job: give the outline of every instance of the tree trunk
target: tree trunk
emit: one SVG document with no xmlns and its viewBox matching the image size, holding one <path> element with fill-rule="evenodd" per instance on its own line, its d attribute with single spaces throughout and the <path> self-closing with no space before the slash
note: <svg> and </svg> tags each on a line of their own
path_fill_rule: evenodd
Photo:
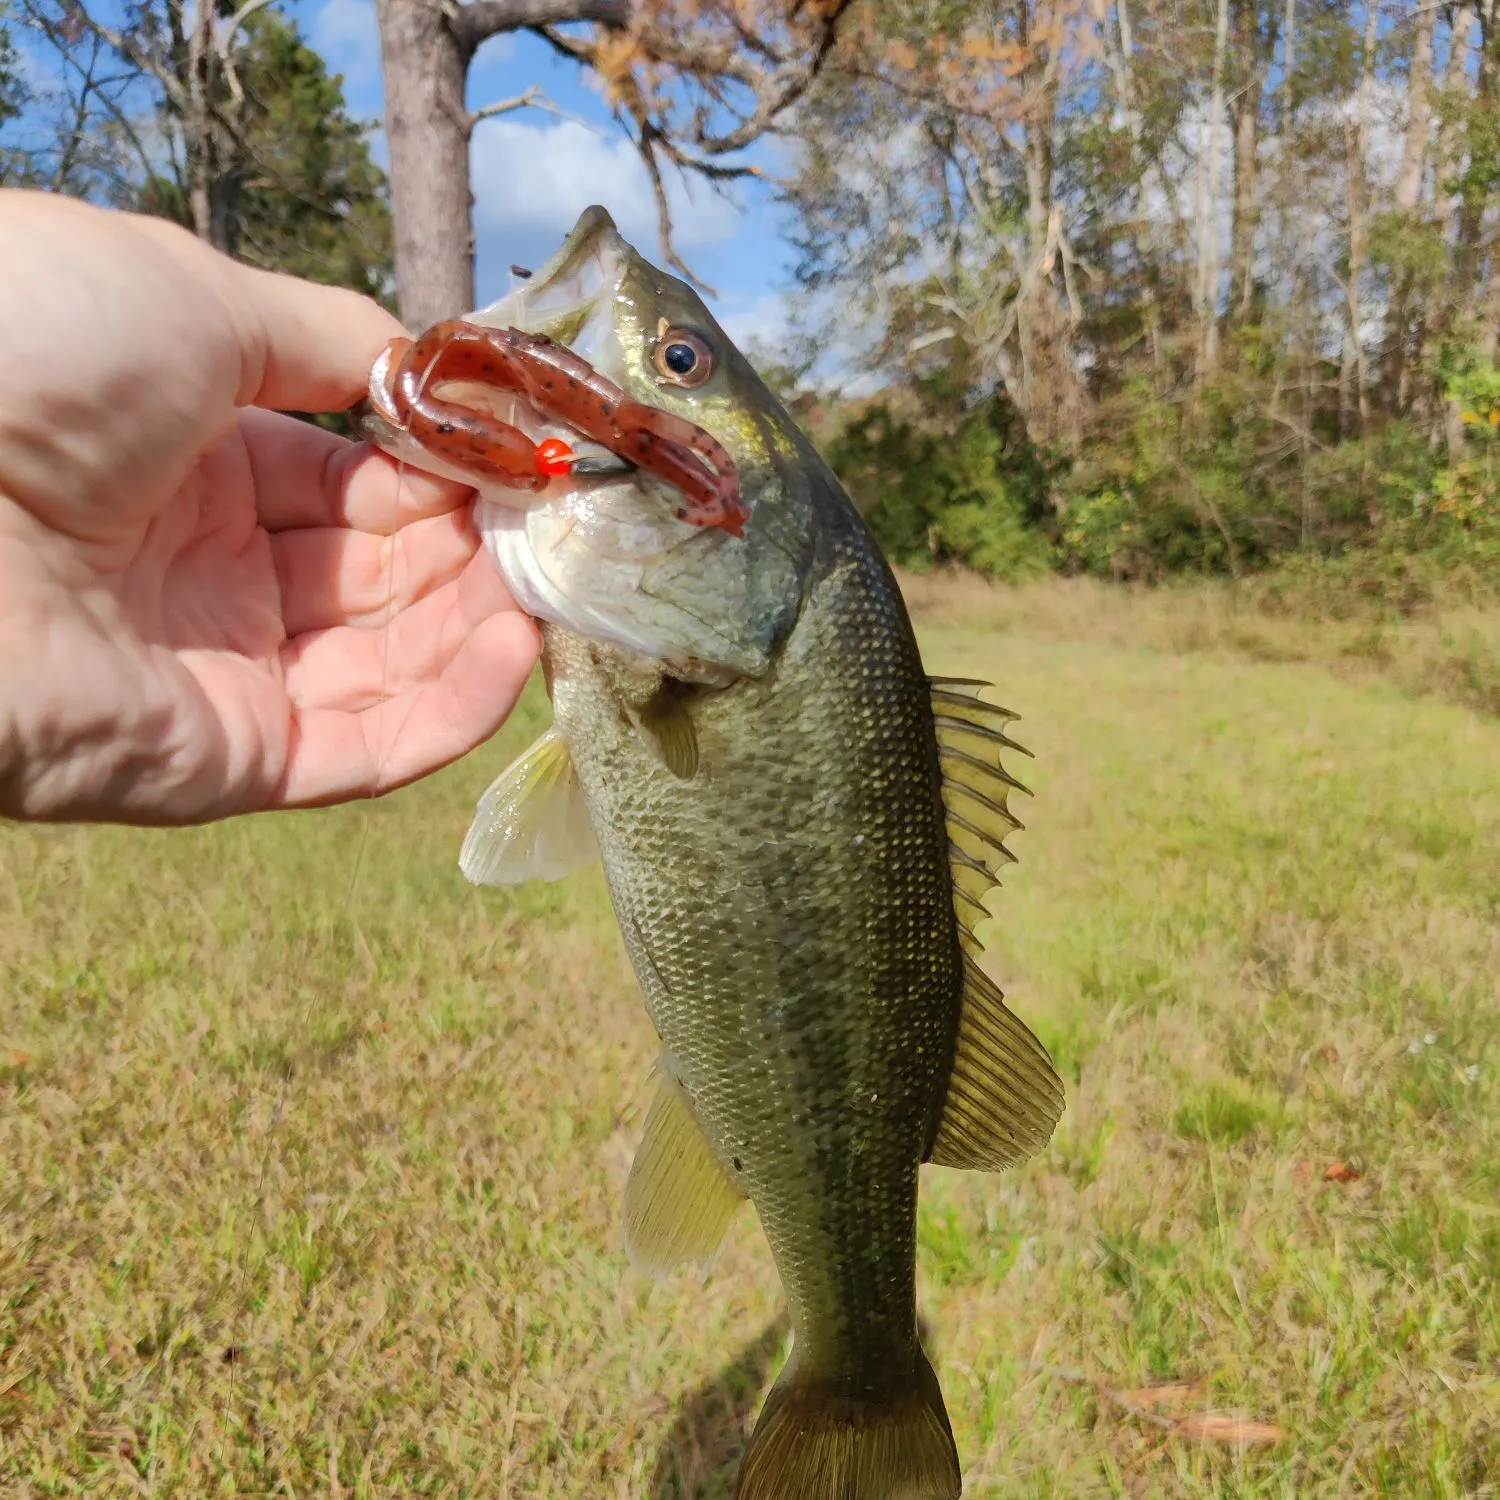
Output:
<svg viewBox="0 0 1500 1500">
<path fill-rule="evenodd" d="M 1408 78 L 1408 123 L 1404 134 L 1402 159 L 1395 188 L 1395 203 L 1400 212 L 1411 215 L 1420 200 L 1425 171 L 1431 113 L 1430 84 L 1436 14 L 1436 6 L 1423 5 L 1419 11 Z"/>
<path fill-rule="evenodd" d="M 1441 111 L 1432 130 L 1432 151 L 1437 187 L 1433 209 L 1434 231 L 1448 253 L 1450 273 L 1452 268 L 1457 207 L 1453 193 L 1442 188 L 1441 183 L 1455 172 L 1460 148 L 1458 134 L 1448 111 Z M 1447 286 L 1439 282 L 1429 285 L 1423 304 L 1416 309 L 1419 331 L 1416 341 L 1418 368 L 1436 369 L 1442 345 L 1448 334 L 1452 319 Z M 1455 6 L 1450 17 L 1450 32 L 1444 60 L 1433 87 L 1438 98 L 1461 86 L 1477 16 L 1464 2 Z M 1406 405 L 1414 418 L 1423 424 L 1434 447 L 1450 436 L 1457 425 L 1457 410 L 1446 416 L 1440 385 L 1435 380 L 1407 380 L 1411 390 Z"/>
<path fill-rule="evenodd" d="M 1354 124 L 1346 129 L 1348 214 L 1349 220 L 1347 298 L 1355 390 L 1361 437 L 1367 437 L 1370 417 L 1367 358 L 1363 335 L 1362 282 L 1367 252 L 1368 231 L 1367 216 L 1368 181 L 1366 167 L 1368 153 L 1378 17 L 1378 6 L 1367 3 L 1361 80 Z"/>
<path fill-rule="evenodd" d="M 1208 121 L 1207 167 L 1205 172 L 1200 161 L 1199 231 L 1199 297 L 1201 322 L 1200 375 L 1209 373 L 1217 366 L 1219 346 L 1218 304 L 1221 260 L 1219 239 L 1220 127 L 1224 112 L 1224 76 L 1229 14 L 1228 0 L 1218 0 L 1212 92 Z"/>
<path fill-rule="evenodd" d="M 1236 318 L 1242 322 L 1249 318 L 1254 304 L 1254 269 L 1255 237 L 1259 221 L 1257 180 L 1259 87 L 1252 83 L 1240 95 L 1235 114 L 1235 196 L 1232 267 L 1237 289 Z"/>
<path fill-rule="evenodd" d="M 1040 39 L 1033 33 L 1045 30 L 1032 18 L 1030 0 L 1023 0 L 1016 9 L 1028 55 L 1025 77 L 1025 172 L 1027 192 L 1027 253 L 1018 291 L 1016 328 L 1023 374 L 1023 407 L 1031 433 L 1042 444 L 1058 444 L 1073 453 L 1082 439 L 1083 395 L 1076 360 L 1073 322 L 1062 308 L 1052 274 L 1064 251 L 1061 207 L 1055 200 L 1053 138 L 1056 127 L 1059 67 L 1056 38 Z"/>
<path fill-rule="evenodd" d="M 1452 88 L 1461 87 L 1468 53 L 1472 47 L 1471 32 L 1479 20 L 1464 3 L 1455 7 L 1452 17 L 1449 43 L 1442 71 L 1437 81 L 1437 92 L 1442 95 Z M 1448 115 L 1440 114 L 1434 137 L 1434 152 L 1436 171 L 1439 181 L 1450 174 L 1456 163 L 1457 150 L 1454 127 Z M 1435 207 L 1435 223 L 1445 245 L 1453 235 L 1456 206 L 1452 192 L 1440 190 Z"/>
<path fill-rule="evenodd" d="M 217 29 L 220 15 L 212 4 L 199 4 L 192 13 L 191 31 L 184 26 L 186 7 L 175 2 L 169 14 L 174 47 L 182 61 L 178 75 L 185 99 L 181 123 L 188 204 L 195 233 L 225 254 L 234 256 L 239 246 L 241 187 L 244 173 L 243 152 L 237 135 L 243 115 L 243 98 L 227 89 L 225 69 L 221 62 Z"/>
<path fill-rule="evenodd" d="M 1141 323 L 1150 344 L 1156 396 L 1160 397 L 1166 389 L 1161 310 L 1154 282 L 1159 262 L 1156 220 L 1148 209 L 1148 182 L 1152 175 L 1149 163 L 1142 159 L 1143 122 L 1137 100 L 1134 76 L 1134 40 L 1128 0 L 1115 0 L 1117 35 L 1112 37 L 1105 26 L 1105 50 L 1121 108 L 1132 140 L 1137 178 L 1133 199 L 1136 220 L 1144 227 L 1136 233 L 1137 254 L 1142 270 L 1140 296 L 1142 310 Z"/>
<path fill-rule="evenodd" d="M 1430 91 L 1436 9 L 1425 5 L 1419 13 L 1408 75 L 1408 119 L 1403 141 L 1403 153 L 1394 192 L 1397 210 L 1410 221 L 1416 218 L 1425 179 L 1431 116 Z M 1416 285 L 1414 271 L 1405 268 L 1400 274 L 1394 292 L 1387 335 L 1388 361 L 1386 381 L 1387 397 L 1397 414 L 1405 414 L 1410 398 L 1410 366 L 1421 336 L 1412 329 Z"/>
<path fill-rule="evenodd" d="M 1465 192 L 1459 211 L 1457 259 L 1457 284 L 1454 289 L 1455 305 L 1474 307 L 1478 300 L 1482 225 L 1487 204 L 1486 195 L 1476 192 L 1471 185 Z M 1478 52 L 1475 72 L 1474 101 L 1486 114 L 1494 108 L 1496 89 L 1494 47 L 1494 0 L 1478 0 L 1476 21 Z"/>
<path fill-rule="evenodd" d="M 395 258 L 401 319 L 415 332 L 472 309 L 474 302 L 474 252 L 469 152 L 470 120 L 464 99 L 469 53 L 448 23 L 440 0 L 376 0 L 385 91 L 385 110 L 395 231 Z"/>
<path fill-rule="evenodd" d="M 1265 71 L 1260 64 L 1257 45 L 1256 7 L 1244 4 L 1239 13 L 1236 41 L 1239 65 L 1248 73 L 1242 88 L 1237 90 L 1231 109 L 1234 131 L 1234 205 L 1231 246 L 1234 321 L 1242 323 L 1248 320 L 1254 308 L 1254 274 L 1255 240 L 1259 224 L 1258 129 Z M 1274 54 L 1275 22 L 1270 20 L 1268 50 Z"/>
</svg>

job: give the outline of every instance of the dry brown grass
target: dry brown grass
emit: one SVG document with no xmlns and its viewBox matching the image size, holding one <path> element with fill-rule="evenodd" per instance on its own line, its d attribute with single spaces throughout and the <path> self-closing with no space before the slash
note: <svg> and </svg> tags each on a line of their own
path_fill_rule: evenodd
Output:
<svg viewBox="0 0 1500 1500">
<path fill-rule="evenodd" d="M 0 1494 L 515 1497 L 724 1500 L 745 1429 L 785 1350 L 781 1303 L 762 1240 L 747 1214 L 710 1280 L 648 1285 L 627 1270 L 616 1219 L 653 1047 L 597 875 L 511 894 L 468 890 L 453 865 L 470 806 L 494 770 L 542 721 L 536 695 L 499 744 L 429 784 L 374 806 L 169 834 L 9 828 L 0 852 Z M 1500 725 L 1459 707 L 1233 649 L 1174 651 L 1154 605 L 1055 585 L 960 609 L 951 593 L 921 613 L 930 666 L 991 676 L 1024 717 L 1036 795 L 991 940 L 995 971 L 1053 1048 L 1071 1093 L 1063 1127 L 1040 1160 L 997 1179 L 932 1172 L 921 1219 L 923 1307 L 973 1496 L 1466 1497 L 1500 1494 Z M 1140 1392 L 1166 1381 L 1186 1388 L 1158 1402 Z M 1325 1181 L 1335 1161 L 1361 1175 Z"/>
</svg>

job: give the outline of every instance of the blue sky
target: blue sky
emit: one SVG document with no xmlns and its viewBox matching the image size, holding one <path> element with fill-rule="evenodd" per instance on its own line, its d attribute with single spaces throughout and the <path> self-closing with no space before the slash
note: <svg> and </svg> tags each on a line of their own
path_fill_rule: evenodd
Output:
<svg viewBox="0 0 1500 1500">
<path fill-rule="evenodd" d="M 601 98 L 578 69 L 530 34 L 496 37 L 481 48 L 470 71 L 470 108 L 517 95 L 536 84 L 569 120 L 533 108 L 482 122 L 475 130 L 472 153 L 479 301 L 490 301 L 508 288 L 511 263 L 535 267 L 549 256 L 584 207 L 598 201 L 611 211 L 628 239 L 650 258 L 659 259 L 655 207 L 646 173 Z M 671 185 L 678 250 L 694 271 L 720 293 L 709 305 L 734 340 L 742 345 L 755 333 L 773 340 L 785 326 L 784 294 L 791 282 L 792 252 L 781 235 L 785 220 L 768 187 L 752 180 L 734 186 L 731 204 L 700 182 Z M 289 7 L 332 70 L 343 75 L 348 102 L 354 115 L 379 121 L 383 112 L 377 34 L 372 0 L 295 0 Z M 768 164 L 771 148 L 763 146 L 745 159 Z"/>
</svg>

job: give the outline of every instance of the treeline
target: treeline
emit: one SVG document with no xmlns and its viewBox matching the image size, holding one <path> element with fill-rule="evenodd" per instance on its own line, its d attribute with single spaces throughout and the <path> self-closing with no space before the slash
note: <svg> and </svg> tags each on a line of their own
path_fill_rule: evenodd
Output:
<svg viewBox="0 0 1500 1500">
<path fill-rule="evenodd" d="M 254 2 L 236 10 L 178 0 L 142 0 L 121 10 L 69 0 L 0 0 L 0 186 L 40 188 L 174 219 L 240 259 L 391 300 L 392 228 L 386 177 L 371 156 L 367 123 L 348 114 L 342 86 L 288 15 Z"/>
<path fill-rule="evenodd" d="M 1492 571 L 1500 564 L 1500 376 L 1495 368 L 1500 309 L 1500 18 L 1494 0 L 1451 4 L 1415 0 L 1007 0 L 975 3 L 890 0 L 852 14 L 820 84 L 798 114 L 799 164 L 786 193 L 795 214 L 815 347 L 890 383 L 877 399 L 808 403 L 827 450 L 893 553 L 904 562 L 951 559 L 1007 575 L 1055 565 L 1127 578 L 1199 569 L 1240 575 L 1294 555 L 1329 558 L 1356 549 L 1413 552 Z"/>
<path fill-rule="evenodd" d="M 380 0 L 395 192 L 369 154 L 368 123 L 348 116 L 339 82 L 276 6 L 163 0 L 0 0 L 0 178 L 168 214 L 243 258 L 374 292 L 418 324 L 462 311 L 472 290 L 468 141 L 485 118 L 546 102 L 538 90 L 471 108 L 462 95 L 473 50 L 489 35 L 525 29 L 592 77 L 646 162 L 669 237 L 665 173 L 684 171 L 723 185 L 754 170 L 742 149 L 774 130 L 790 145 L 779 189 L 792 215 L 807 344 L 778 374 L 898 561 L 955 561 L 1005 577 L 1059 567 L 1136 579 L 1194 570 L 1239 576 L 1292 560 L 1402 555 L 1500 577 L 1500 201 L 1500 0 L 558 0 L 544 12 L 479 0 Z"/>
</svg>

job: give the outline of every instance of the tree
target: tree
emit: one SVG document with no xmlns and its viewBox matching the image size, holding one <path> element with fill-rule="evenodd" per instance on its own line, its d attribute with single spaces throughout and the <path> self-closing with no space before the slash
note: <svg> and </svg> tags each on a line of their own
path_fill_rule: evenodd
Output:
<svg viewBox="0 0 1500 1500">
<path fill-rule="evenodd" d="M 1069 150 L 1065 119 L 1080 73 L 1102 57 L 1069 45 L 1084 24 L 1085 8 L 1068 0 L 995 0 L 979 5 L 905 0 L 860 8 L 827 66 L 825 77 L 798 117 L 804 157 L 788 192 L 800 213 L 801 278 L 811 290 L 837 290 L 881 327 L 868 348 L 873 363 L 917 377 L 946 348 L 963 349 L 979 385 L 1007 384 L 1038 444 L 1075 449 L 1081 439 L 1084 397 L 1079 331 L 1085 270 L 1074 239 L 1085 218 L 1073 188 L 1077 161 Z"/>
<path fill-rule="evenodd" d="M 127 13 L 127 25 L 118 28 L 74 0 L 21 0 L 25 22 L 50 47 L 56 74 L 50 142 L 29 152 L 28 180 L 47 187 L 177 219 L 225 252 L 255 263 L 377 294 L 387 291 L 390 272 L 390 222 L 383 175 L 370 156 L 365 127 L 347 115 L 341 85 L 286 17 L 255 0 L 228 14 L 189 9 L 185 0 L 146 0 Z"/>
<path fill-rule="evenodd" d="M 246 262 L 331 284 L 344 285 L 377 297 L 389 295 L 392 266 L 392 226 L 384 174 L 371 157 L 365 126 L 347 114 L 339 78 L 330 76 L 322 59 L 303 40 L 294 25 L 276 12 L 266 10 L 246 22 L 247 44 L 239 68 L 246 103 L 239 129 L 245 157 L 235 208 L 234 252 Z M 137 202 L 142 209 L 190 223 L 178 180 L 155 174 L 143 184 Z"/>
<path fill-rule="evenodd" d="M 24 101 L 24 92 L 17 74 L 17 59 L 10 32 L 8 6 L 0 3 L 0 129 L 18 116 Z M 0 146 L 0 183 L 9 177 L 9 153 Z"/>
<path fill-rule="evenodd" d="M 799 157 L 785 191 L 796 216 L 801 276 L 851 369 L 907 393 L 945 369 L 954 394 L 950 411 L 917 424 L 941 435 L 1003 387 L 1024 415 L 1029 439 L 1047 453 L 1051 501 L 1084 555 L 1148 573 L 1169 557 L 1237 571 L 1290 546 L 1343 547 L 1418 504 L 1442 443 L 1455 465 L 1476 443 L 1462 393 L 1485 382 L 1500 353 L 1500 17 L 1497 0 L 1124 0 L 866 0 L 846 19 L 839 44 L 794 119 Z"/>
<path fill-rule="evenodd" d="M 543 37 L 556 51 L 595 72 L 651 172 L 661 213 L 665 256 L 674 261 L 661 167 L 697 172 L 720 184 L 751 169 L 722 161 L 758 138 L 803 94 L 821 66 L 849 0 L 792 0 L 786 4 L 758 4 L 751 0 L 526 0 L 377 0 L 396 229 L 396 265 L 402 316 L 416 328 L 468 309 L 474 298 L 469 141 L 478 121 L 543 102 L 537 90 L 470 110 L 466 96 L 469 65 L 482 41 L 503 33 L 527 29 Z M 589 35 L 563 29 L 571 23 L 592 23 Z"/>
</svg>

